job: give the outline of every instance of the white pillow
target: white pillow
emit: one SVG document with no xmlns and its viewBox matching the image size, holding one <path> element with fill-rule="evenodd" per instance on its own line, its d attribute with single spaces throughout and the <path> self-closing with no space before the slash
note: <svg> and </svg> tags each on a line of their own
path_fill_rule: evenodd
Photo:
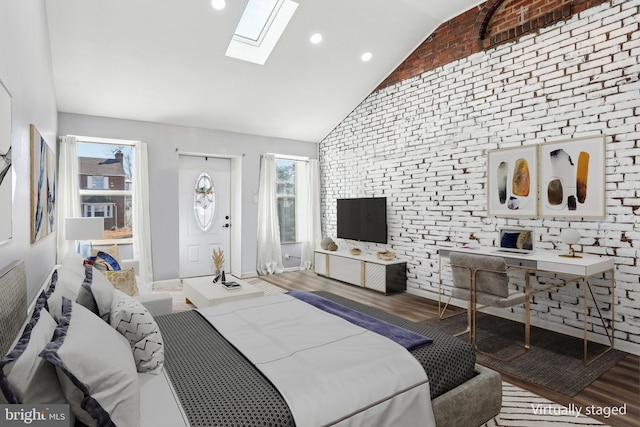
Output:
<svg viewBox="0 0 640 427">
<path fill-rule="evenodd" d="M 161 371 L 164 363 L 164 349 L 162 337 L 158 326 L 151 314 L 140 302 L 116 289 L 113 294 L 113 301 L 111 311 L 111 326 L 123 335 L 129 341 L 138 372 L 143 372 L 157 374 Z"/>
<path fill-rule="evenodd" d="M 81 276 L 76 271 L 61 267 L 57 269 L 58 275 L 58 284 L 62 283 L 77 296 L 78 292 L 84 281 L 85 277 L 85 269 L 83 265 Z"/>
<path fill-rule="evenodd" d="M 80 276 L 84 276 L 84 261 L 86 261 L 86 258 L 80 254 L 75 252 L 69 252 L 63 259 L 61 263 L 60 268 L 69 270 Z"/>
<path fill-rule="evenodd" d="M 28 403 L 48 404 L 59 403 L 66 403 L 54 366 L 37 355 L 50 342 L 57 324 L 48 312 L 42 308 L 44 304 L 44 293 L 38 300 L 30 321 L 26 325 L 20 338 L 13 348 L 0 362 L 0 403 L 9 403 L 13 404 Z"/>
<path fill-rule="evenodd" d="M 140 402 L 138 378 L 128 342 L 112 328 L 84 307 L 64 297 L 61 318 L 52 340 L 39 355 L 55 365 L 62 388 L 74 414 L 87 426 L 112 425 L 123 427 L 138 427 L 140 423 Z"/>
<path fill-rule="evenodd" d="M 112 285 L 104 275 L 96 268 L 88 264 L 85 267 L 85 279 L 78 293 L 76 301 L 100 317 L 106 322 L 110 322 L 110 315 L 114 289 Z"/>
</svg>

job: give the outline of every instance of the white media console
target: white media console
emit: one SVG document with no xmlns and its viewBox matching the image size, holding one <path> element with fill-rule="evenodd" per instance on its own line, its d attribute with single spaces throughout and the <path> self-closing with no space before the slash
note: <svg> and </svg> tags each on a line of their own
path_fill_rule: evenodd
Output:
<svg viewBox="0 0 640 427">
<path fill-rule="evenodd" d="M 315 273 L 347 283 L 384 293 L 401 292 L 406 290 L 406 262 L 395 259 L 388 262 L 370 254 L 353 255 L 346 251 L 315 250 Z"/>
</svg>

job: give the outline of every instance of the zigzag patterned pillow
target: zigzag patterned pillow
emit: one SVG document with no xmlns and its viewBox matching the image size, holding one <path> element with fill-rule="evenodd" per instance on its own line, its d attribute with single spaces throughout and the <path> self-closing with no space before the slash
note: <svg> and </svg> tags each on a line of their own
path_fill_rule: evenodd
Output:
<svg viewBox="0 0 640 427">
<path fill-rule="evenodd" d="M 164 351 L 163 342 L 158 325 L 145 307 L 138 301 L 118 290 L 114 290 L 111 312 L 110 324 L 129 341 L 138 372 L 158 374 L 161 370 L 164 363 Z"/>
</svg>

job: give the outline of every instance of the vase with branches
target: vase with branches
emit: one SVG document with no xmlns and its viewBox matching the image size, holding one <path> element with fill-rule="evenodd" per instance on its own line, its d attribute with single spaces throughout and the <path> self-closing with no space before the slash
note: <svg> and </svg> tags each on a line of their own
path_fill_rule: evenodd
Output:
<svg viewBox="0 0 640 427">
<path fill-rule="evenodd" d="M 220 248 L 215 248 L 212 253 L 212 258 L 214 265 L 214 283 L 218 282 L 221 278 L 224 283 L 224 260 L 225 262 L 223 250 Z"/>
</svg>

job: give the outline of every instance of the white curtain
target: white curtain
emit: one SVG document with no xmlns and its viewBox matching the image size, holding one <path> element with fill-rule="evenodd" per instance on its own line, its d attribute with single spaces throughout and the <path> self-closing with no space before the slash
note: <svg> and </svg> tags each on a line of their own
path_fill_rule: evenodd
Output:
<svg viewBox="0 0 640 427">
<path fill-rule="evenodd" d="M 141 142 L 137 142 L 133 145 L 132 156 L 133 167 L 132 176 L 133 189 L 132 194 L 133 213 L 132 217 L 133 235 L 133 258 L 139 260 L 139 269 L 138 274 L 145 284 L 149 286 L 153 285 L 153 267 L 152 262 L 151 237 L 149 207 L 149 195 L 148 162 L 147 145 Z"/>
<path fill-rule="evenodd" d="M 276 188 L 276 175 L 275 156 L 270 154 L 262 155 L 260 170 L 259 194 L 258 203 L 257 258 L 257 270 L 259 275 L 266 275 L 276 273 L 280 273 L 284 271 L 282 257 L 277 207 Z"/>
<path fill-rule="evenodd" d="M 303 270 L 312 269 L 314 261 L 314 251 L 319 244 L 321 239 L 320 196 L 320 173 L 318 160 L 311 159 L 307 162 L 300 161 L 296 163 L 296 175 L 298 179 L 296 183 L 296 189 L 297 193 L 296 198 L 296 221 L 298 232 L 298 239 L 302 244 L 300 268 Z"/>
<path fill-rule="evenodd" d="M 66 232 L 65 223 L 65 218 L 81 217 L 80 207 L 79 186 L 79 170 L 77 154 L 77 141 L 75 137 L 69 136 L 63 136 L 59 138 L 58 153 L 58 178 L 56 208 L 57 234 L 57 261 L 59 264 L 69 251 L 75 251 L 75 241 L 68 241 L 65 237 Z"/>
</svg>

